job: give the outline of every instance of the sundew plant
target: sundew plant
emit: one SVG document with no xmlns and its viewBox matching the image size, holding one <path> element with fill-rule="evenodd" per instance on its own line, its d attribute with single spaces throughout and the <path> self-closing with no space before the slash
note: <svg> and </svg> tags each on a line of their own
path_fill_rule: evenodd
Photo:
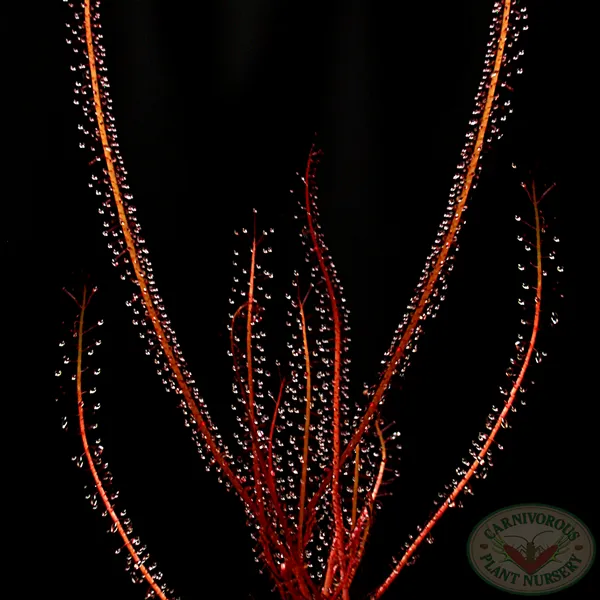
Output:
<svg viewBox="0 0 600 600">
<path fill-rule="evenodd" d="M 229 491 L 240 499 L 257 557 L 283 600 L 348 600 L 368 544 L 383 485 L 389 481 L 388 459 L 398 434 L 385 420 L 383 405 L 393 379 L 404 374 L 428 319 L 435 317 L 446 295 L 466 208 L 481 172 L 483 154 L 501 134 L 501 125 L 511 111 L 509 96 L 518 67 L 518 38 L 527 28 L 527 9 L 515 0 L 494 2 L 487 47 L 474 106 L 442 219 L 414 292 L 382 358 L 380 371 L 357 399 L 350 391 L 349 313 L 334 263 L 319 223 L 317 172 L 321 152 L 315 145 L 309 150 L 297 192 L 305 263 L 294 275 L 288 301 L 287 326 L 289 341 L 279 361 L 267 355 L 263 344 L 268 332 L 263 316 L 269 295 L 269 231 L 260 229 L 256 214 L 240 237 L 249 243 L 236 257 L 237 269 L 229 319 L 229 351 L 233 375 L 233 405 L 239 430 L 221 433 L 209 414 L 210 399 L 202 399 L 169 319 L 136 213 L 118 140 L 106 64 L 98 0 L 70 3 L 69 41 L 74 51 L 75 103 L 82 107 L 80 128 L 88 142 L 80 144 L 90 153 L 91 181 L 113 263 L 130 292 L 127 303 L 164 387 L 174 394 L 207 470 L 214 471 Z M 475 479 L 485 478 L 500 433 L 523 388 L 527 370 L 539 357 L 536 343 L 542 321 L 556 318 L 543 310 L 542 285 L 555 252 L 546 249 L 545 225 L 539 205 L 551 188 L 540 190 L 530 181 L 523 186 L 529 201 L 528 234 L 524 239 L 531 261 L 521 266 L 531 301 L 523 302 L 527 315 L 516 343 L 500 405 L 494 406 L 446 490 L 436 499 L 431 516 L 406 543 L 384 579 L 371 591 L 370 600 L 380 599 L 414 557 L 442 516 L 470 491 Z M 79 432 L 83 448 L 79 461 L 94 481 L 90 500 L 108 519 L 133 580 L 146 586 L 148 598 L 172 599 L 178 596 L 167 584 L 121 505 L 97 432 L 94 371 L 86 367 L 86 358 L 98 340 L 87 312 L 94 290 L 68 292 L 80 308 L 73 335 L 76 344 L 63 361 L 72 365 L 77 411 L 71 426 Z"/>
</svg>

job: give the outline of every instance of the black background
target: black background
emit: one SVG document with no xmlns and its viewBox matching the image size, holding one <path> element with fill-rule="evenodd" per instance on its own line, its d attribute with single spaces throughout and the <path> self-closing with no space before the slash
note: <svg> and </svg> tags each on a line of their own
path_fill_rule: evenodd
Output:
<svg viewBox="0 0 600 600">
<path fill-rule="evenodd" d="M 227 424 L 231 387 L 226 331 L 234 229 L 252 225 L 252 207 L 257 207 L 261 227 L 276 227 L 273 296 L 286 292 L 293 268 L 286 257 L 297 230 L 295 200 L 290 196 L 316 131 L 324 154 L 320 174 L 322 223 L 351 307 L 354 392 L 372 380 L 416 281 L 443 213 L 482 67 L 492 2 L 418 3 L 237 1 L 190 3 L 124 1 L 103 3 L 102 16 L 117 127 L 135 201 L 163 296 L 188 361 L 216 421 Z M 100 286 L 92 310 L 106 322 L 93 366 L 99 366 L 100 432 L 124 507 L 171 585 L 183 599 L 197 597 L 270 598 L 268 580 L 257 574 L 240 504 L 204 470 L 172 397 L 164 392 L 124 307 L 129 291 L 110 265 L 94 195 L 89 188 L 88 154 L 78 150 L 80 108 L 73 105 L 72 55 L 64 40 L 70 10 L 62 2 L 46 2 L 42 8 L 20 16 L 21 29 L 6 32 L 13 56 L 15 119 L 7 118 L 8 130 L 16 130 L 6 181 L 4 240 L 6 289 L 7 419 L 8 536 L 15 569 L 9 573 L 23 598 L 53 594 L 65 599 L 144 598 L 144 589 L 131 585 L 105 521 L 85 503 L 83 487 L 89 480 L 69 459 L 80 452 L 75 431 L 61 432 L 60 419 L 76 411 L 71 390 L 59 401 L 60 340 L 67 337 L 77 309 L 61 289 L 79 290 L 84 280 Z M 526 407 L 518 411 L 500 440 L 505 448 L 485 482 L 478 481 L 464 508 L 452 510 L 434 530 L 435 544 L 424 548 L 416 564 L 402 573 L 387 596 L 457 594 L 467 598 L 503 596 L 472 573 L 464 549 L 469 532 L 484 515 L 508 505 L 535 501 L 564 508 L 595 529 L 595 403 L 597 399 L 593 276 L 595 220 L 590 216 L 594 176 L 584 165 L 597 154 L 589 112 L 588 63 L 578 35 L 586 17 L 556 1 L 532 0 L 525 51 L 503 138 L 485 155 L 483 175 L 471 201 L 448 294 L 437 319 L 429 322 L 407 376 L 388 397 L 385 415 L 402 430 L 401 475 L 379 516 L 355 594 L 359 598 L 384 578 L 390 559 L 430 511 L 433 498 L 451 478 L 495 402 L 518 330 L 520 286 L 517 213 L 527 216 L 529 207 L 519 183 L 534 168 L 539 186 L 558 183 L 545 208 L 565 271 L 557 289 L 565 295 L 557 328 L 546 327 L 540 342 L 549 357 L 534 370 Z M 560 597 L 590 598 L 596 569 Z"/>
</svg>

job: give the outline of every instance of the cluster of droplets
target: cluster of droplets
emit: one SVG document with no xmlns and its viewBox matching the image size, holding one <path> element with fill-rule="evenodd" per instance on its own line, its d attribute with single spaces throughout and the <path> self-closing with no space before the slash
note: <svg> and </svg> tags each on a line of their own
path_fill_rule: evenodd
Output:
<svg viewBox="0 0 600 600">
<path fill-rule="evenodd" d="M 146 344 L 146 354 L 153 358 L 159 376 L 166 391 L 181 395 L 180 405 L 184 413 L 185 423 L 190 429 L 196 447 L 209 468 L 215 463 L 195 422 L 189 402 L 195 403 L 213 439 L 223 456 L 231 460 L 231 456 L 209 414 L 207 408 L 196 387 L 165 309 L 164 302 L 158 290 L 149 254 L 137 217 L 120 148 L 112 108 L 99 10 L 100 1 L 90 3 L 90 20 L 86 21 L 85 2 L 68 4 L 73 16 L 67 26 L 69 33 L 67 41 L 74 51 L 76 62 L 71 68 L 76 75 L 74 103 L 82 108 L 83 120 L 79 127 L 84 139 L 79 146 L 88 151 L 92 170 L 89 186 L 102 204 L 98 210 L 103 222 L 103 234 L 112 257 L 112 264 L 120 270 L 120 279 L 133 284 L 134 289 L 126 303 L 133 311 L 133 324 L 138 328 L 139 336 Z M 138 263 L 141 277 L 137 276 L 132 260 Z M 171 356 L 165 355 L 164 340 L 172 352 Z M 94 80 L 98 81 L 98 95 L 94 96 Z M 182 389 L 185 385 L 189 398 L 184 398 Z M 152 306 L 152 314 L 147 310 L 148 299 Z M 128 247 L 126 230 L 132 247 Z M 176 377 L 173 362 L 180 375 Z M 157 323 L 161 332 L 160 337 L 157 332 Z"/>
<path fill-rule="evenodd" d="M 448 274 L 453 270 L 455 257 L 458 250 L 458 236 L 465 221 L 463 214 L 467 207 L 468 196 L 475 189 L 482 167 L 481 155 L 494 140 L 501 137 L 500 125 L 512 111 L 510 98 L 505 99 L 502 90 L 513 90 L 509 83 L 513 74 L 522 74 L 522 67 L 514 67 L 524 53 L 518 44 L 519 34 L 528 28 L 526 7 L 513 3 L 511 7 L 506 41 L 499 73 L 495 69 L 503 21 L 503 2 L 495 2 L 483 72 L 475 98 L 475 106 L 468 124 L 468 129 L 449 194 L 447 206 L 413 295 L 407 305 L 405 313 L 396 330 L 389 348 L 381 359 L 382 377 L 394 359 L 397 348 L 403 341 L 404 351 L 394 366 L 394 374 L 403 376 L 408 368 L 411 357 L 417 350 L 417 342 L 423 331 L 423 323 L 428 317 L 435 318 L 446 295 Z M 486 106 L 492 85 L 495 86 L 489 117 L 486 121 Z M 378 389 L 374 386 L 367 389 L 368 396 Z M 414 316 L 418 310 L 418 318 L 415 323 Z"/>
<path fill-rule="evenodd" d="M 299 478 L 303 465 L 304 430 L 307 395 L 307 373 L 303 327 L 306 331 L 311 373 L 311 401 L 307 474 L 308 498 L 319 488 L 324 474 L 331 470 L 333 447 L 333 421 L 335 341 L 335 323 L 334 310 L 338 311 L 337 321 L 340 328 L 340 380 L 338 385 L 339 397 L 340 445 L 342 451 L 348 446 L 365 410 L 365 405 L 350 399 L 350 341 L 349 312 L 341 283 L 323 234 L 319 219 L 316 173 L 321 153 L 312 147 L 306 172 L 299 175 L 302 191 L 290 190 L 299 197 L 300 213 L 295 216 L 302 224 L 300 235 L 304 251 L 305 261 L 303 267 L 294 273 L 291 292 L 286 297 L 289 303 L 286 324 L 290 332 L 288 367 L 292 375 L 284 398 L 276 439 L 278 451 L 286 451 L 279 459 L 283 475 L 278 480 L 282 492 L 291 504 L 292 521 L 297 513 Z M 333 520 L 330 491 L 320 498 L 315 507 L 316 524 L 306 550 L 309 569 L 315 579 L 322 575 L 333 535 Z M 359 455 L 358 510 L 364 507 L 376 478 L 381 449 L 378 437 L 372 427 L 362 438 Z M 352 508 L 355 489 L 355 460 L 353 455 L 341 465 L 340 486 L 344 523 L 347 530 L 351 530 L 353 514 Z M 306 316 L 303 323 L 300 311 L 300 303 Z"/>
<path fill-rule="evenodd" d="M 272 297 L 263 287 L 274 275 L 263 266 L 262 259 L 273 251 L 267 242 L 270 231 L 256 232 L 256 211 L 254 232 L 244 229 L 234 232 L 250 250 L 234 250 L 234 279 L 229 302 L 231 306 L 229 332 L 231 339 L 229 355 L 233 360 L 233 407 L 240 433 L 233 434 L 241 450 L 235 464 L 244 484 L 256 496 L 261 493 L 264 516 L 276 525 L 282 518 L 273 505 L 268 484 L 261 480 L 256 493 L 257 455 L 272 459 L 271 476 L 287 527 L 298 530 L 300 490 L 303 477 L 305 440 L 307 444 L 305 491 L 305 506 L 318 490 L 332 463 L 334 368 L 334 306 L 338 310 L 341 329 L 341 364 L 340 397 L 341 449 L 348 445 L 364 411 L 364 405 L 350 403 L 349 382 L 349 315 L 333 262 L 324 241 L 318 219 L 315 174 L 319 153 L 313 150 L 309 160 L 310 169 L 301 179 L 304 195 L 300 203 L 304 224 L 301 233 L 305 257 L 304 265 L 294 273 L 290 292 L 286 294 L 287 307 L 286 326 L 288 331 L 287 360 L 275 363 L 282 379 L 278 391 L 267 365 L 264 346 L 263 314 L 265 305 Z M 368 430 L 361 441 L 359 456 L 359 481 L 355 490 L 355 460 L 349 459 L 342 465 L 340 490 L 346 529 L 350 531 L 353 518 L 352 503 L 356 496 L 358 511 L 368 503 L 372 513 L 373 500 L 370 496 L 381 459 L 381 444 L 373 430 Z M 322 576 L 331 542 L 333 529 L 330 492 L 319 497 L 311 514 L 311 534 L 303 556 L 310 574 L 316 581 Z M 247 517 L 256 545 L 256 561 L 262 560 L 259 543 L 261 523 L 252 512 L 247 509 Z M 307 436 L 307 404 L 310 396 L 308 432 Z M 398 434 L 391 434 L 386 441 L 394 441 Z M 249 407 L 252 398 L 253 424 Z M 247 330 L 249 310 L 251 329 Z"/>
<path fill-rule="evenodd" d="M 526 6 L 513 1 L 509 15 L 508 35 L 505 46 L 505 51 L 502 57 L 500 89 L 495 96 L 487 134 L 485 138 L 485 144 L 490 145 L 494 140 L 502 138 L 501 124 L 507 120 L 507 116 L 513 112 L 510 97 L 501 91 L 513 92 L 512 81 L 514 75 L 523 75 L 522 59 L 525 53 L 519 42 L 521 33 L 528 30 L 528 14 Z M 498 37 L 502 24 L 503 2 L 497 1 L 494 8 L 495 17 L 490 25 L 490 38 L 488 42 L 482 79 L 479 85 L 476 101 L 479 105 L 472 114 L 474 118 L 481 116 L 485 96 L 493 73 Z M 469 131 L 466 135 L 468 145 L 476 139 L 473 131 Z M 470 124 L 474 125 L 472 118 Z"/>
<path fill-rule="evenodd" d="M 268 364 L 265 347 L 266 335 L 263 322 L 263 316 L 271 296 L 264 285 L 273 278 L 273 273 L 264 267 L 263 259 L 273 252 L 268 242 L 274 230 L 262 230 L 257 240 L 256 231 L 250 232 L 245 228 L 234 232 L 237 239 L 248 241 L 249 250 L 247 257 L 245 250 L 235 248 L 233 263 L 235 270 L 229 303 L 231 307 L 228 329 L 230 340 L 228 355 L 232 360 L 233 381 L 232 388 L 234 399 L 232 407 L 239 430 L 233 434 L 240 451 L 235 461 L 242 482 L 251 489 L 256 484 L 252 466 L 258 451 L 266 458 L 269 445 L 269 431 L 276 399 L 270 384 L 273 378 Z M 248 317 L 250 315 L 250 355 L 247 347 Z M 255 434 L 256 452 L 253 447 L 253 429 Z M 249 412 L 251 399 L 252 405 L 252 418 Z M 250 298 L 250 285 L 252 285 L 252 298 Z M 247 369 L 251 363 L 251 372 Z M 266 495 L 269 490 L 262 490 Z"/>
<path fill-rule="evenodd" d="M 425 525 L 417 528 L 417 536 L 426 527 L 430 526 L 440 507 L 445 505 L 449 508 L 462 507 L 464 502 L 456 493 L 457 488 L 475 464 L 478 466 L 472 474 L 473 479 L 486 479 L 493 464 L 493 450 L 503 450 L 503 445 L 499 443 L 495 435 L 486 452 L 482 453 L 494 429 L 499 422 L 502 429 L 511 429 L 507 416 L 501 416 L 504 407 L 509 406 L 509 415 L 516 413 L 519 405 L 526 406 L 525 395 L 529 386 L 535 383 L 531 376 L 531 365 L 539 365 L 547 355 L 536 342 L 528 369 L 522 373 L 534 325 L 533 317 L 537 303 L 542 301 L 537 289 L 538 283 L 538 268 L 540 268 L 544 289 L 549 279 L 553 280 L 551 290 L 555 290 L 555 284 L 565 269 L 556 261 L 556 247 L 560 240 L 556 235 L 547 235 L 548 226 L 545 221 L 543 213 L 539 210 L 540 229 L 541 263 L 538 267 L 537 255 L 536 227 L 517 214 L 514 219 L 522 227 L 517 236 L 523 255 L 517 266 L 521 281 L 520 285 L 521 293 L 517 301 L 523 315 L 519 318 L 520 327 L 515 342 L 515 353 L 510 359 L 505 373 L 507 385 L 501 385 L 499 389 L 501 403 L 493 405 L 486 419 L 485 427 L 472 442 L 467 456 L 463 457 L 454 477 L 438 494 Z M 556 310 L 546 310 L 545 305 L 552 302 L 552 294 L 545 293 L 541 316 L 551 328 L 559 322 Z M 464 484 L 461 491 L 467 495 L 474 495 L 470 476 L 468 481 Z M 408 550 L 415 539 L 415 535 L 410 535 L 408 540 L 404 545 L 404 551 Z M 430 533 L 426 539 L 430 544 L 434 541 Z M 411 557 L 412 562 L 416 559 L 416 554 Z M 547 239 L 549 248 L 545 248 Z M 538 331 L 536 339 L 540 339 Z"/>
<path fill-rule="evenodd" d="M 55 370 L 54 374 L 60 381 L 60 396 L 56 398 L 57 402 L 65 400 L 70 401 L 76 387 L 77 375 L 76 371 L 77 357 L 77 345 L 78 335 L 77 322 L 75 322 L 70 332 L 71 338 L 75 340 L 75 349 L 72 348 L 73 344 L 63 339 L 57 344 L 63 353 L 61 360 L 61 366 Z M 97 412 L 101 407 L 99 400 L 95 401 L 98 387 L 94 384 L 84 391 L 86 397 L 94 396 L 89 402 L 85 402 L 87 430 L 94 431 L 98 430 Z M 79 428 L 76 419 L 76 413 L 70 407 L 66 412 L 72 415 L 71 419 L 65 414 L 61 419 L 61 428 L 65 431 Z M 98 337 L 91 340 L 87 346 L 83 347 L 83 356 L 94 360 L 97 350 L 101 345 L 101 339 Z M 101 368 L 85 366 L 82 370 L 82 375 L 97 377 L 101 374 Z M 84 467 L 84 455 L 78 455 L 71 458 L 80 467 Z M 104 325 L 104 320 L 98 320 L 95 324 L 89 327 L 86 333 L 95 330 Z M 103 449 L 99 437 L 89 444 L 94 447 L 98 447 L 101 455 Z M 68 388 L 62 383 L 65 379 L 69 380 Z M 92 293 L 96 292 L 98 288 L 93 288 Z"/>
<path fill-rule="evenodd" d="M 516 353 L 510 360 L 505 373 L 508 381 L 508 386 L 500 386 L 500 395 L 507 400 L 509 396 L 511 385 L 518 373 L 527 351 L 527 339 L 533 325 L 532 315 L 537 301 L 536 295 L 538 282 L 537 248 L 531 232 L 536 228 L 519 215 L 515 215 L 515 221 L 522 227 L 515 237 L 521 248 L 522 255 L 516 267 L 521 277 L 521 292 L 517 300 L 518 307 L 522 313 L 519 322 L 520 327 L 515 344 Z M 539 214 L 542 245 L 541 250 L 542 265 L 541 269 L 542 285 L 544 292 L 544 299 L 541 315 L 542 321 L 550 327 L 556 326 L 559 321 L 556 303 L 563 298 L 563 294 L 556 291 L 564 269 L 557 259 L 557 250 L 560 240 L 559 236 L 548 232 L 549 227 L 543 213 L 540 209 Z M 547 355 L 537 342 L 533 352 L 532 361 L 533 365 L 539 365 Z M 526 405 L 526 399 L 522 396 L 526 393 L 528 385 L 533 385 L 534 381 L 530 379 L 528 370 L 528 382 L 522 382 L 519 388 L 520 405 Z M 516 402 L 511 409 L 515 413 L 517 409 Z M 488 415 L 488 429 L 491 415 Z M 525 184 L 521 185 L 526 189 Z"/>
<path fill-rule="evenodd" d="M 71 416 L 63 416 L 61 426 L 64 431 L 78 431 L 76 437 L 80 450 L 72 456 L 72 460 L 78 468 L 88 471 L 94 482 L 84 485 L 85 498 L 93 509 L 100 511 L 101 515 L 110 522 L 107 532 L 117 535 L 119 539 L 115 554 L 125 553 L 125 568 L 134 583 L 148 584 L 140 569 L 142 564 L 165 596 L 174 597 L 174 593 L 163 580 L 163 574 L 149 554 L 148 549 L 134 533 L 132 522 L 126 510 L 118 508 L 119 490 L 115 487 L 113 474 L 104 455 L 104 447 L 98 433 L 98 412 L 101 407 L 97 394 L 96 378 L 101 374 L 101 368 L 88 365 L 88 360 L 94 361 L 96 349 L 101 345 L 101 339 L 90 335 L 82 349 L 81 382 L 81 399 L 78 403 L 78 410 L 66 409 Z M 69 385 L 60 387 L 61 394 L 57 401 L 72 403 L 76 397 L 79 330 L 76 321 L 70 334 L 75 343 L 69 343 L 65 340 L 60 341 L 58 345 L 64 353 L 61 368 L 55 371 L 55 376 L 61 378 L 68 377 Z M 136 553 L 136 561 L 127 550 L 123 542 L 122 532 L 127 536 Z M 95 324 L 86 328 L 82 335 L 86 336 L 103 325 L 103 320 L 98 320 Z M 156 591 L 150 585 L 144 597 L 148 600 L 158 597 Z M 121 532 L 108 507 L 114 512 L 122 529 Z M 96 483 L 95 475 L 100 483 Z"/>
</svg>

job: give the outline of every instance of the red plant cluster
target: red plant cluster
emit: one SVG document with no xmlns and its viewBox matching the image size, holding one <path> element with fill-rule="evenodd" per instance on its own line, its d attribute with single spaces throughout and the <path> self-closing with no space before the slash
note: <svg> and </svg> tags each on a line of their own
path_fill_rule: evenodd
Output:
<svg viewBox="0 0 600 600">
<path fill-rule="evenodd" d="M 230 343 L 241 432 L 236 438 L 241 450 L 237 456 L 223 441 L 199 394 L 168 319 L 131 200 L 112 115 L 97 2 L 85 0 L 75 9 L 72 31 L 80 63 L 73 68 L 80 76 L 75 89 L 86 118 L 81 128 L 90 135 L 94 184 L 103 200 L 102 211 L 113 262 L 135 286 L 131 303 L 166 385 L 177 394 L 203 457 L 217 470 L 229 489 L 241 498 L 256 545 L 282 599 L 349 600 L 351 587 L 363 556 L 384 477 L 391 435 L 382 424 L 380 410 L 393 376 L 404 371 L 428 317 L 435 315 L 444 297 L 467 202 L 480 174 L 482 152 L 497 135 L 502 105 L 500 92 L 511 64 L 510 51 L 528 15 L 511 0 L 496 2 L 482 78 L 447 208 L 412 299 L 386 353 L 376 385 L 367 388 L 361 402 L 349 402 L 348 318 L 341 285 L 318 222 L 316 172 L 320 152 L 311 148 L 302 180 L 303 234 L 310 282 L 294 281 L 294 294 L 289 294 L 292 366 L 291 375 L 272 388 L 262 345 L 261 312 L 265 294 L 259 281 L 270 274 L 261 267 L 260 254 L 269 252 L 254 224 L 245 281 L 237 284 L 241 300 L 231 316 Z M 448 493 L 370 598 L 379 599 L 429 536 L 435 524 L 486 467 L 495 440 L 513 406 L 533 357 L 541 318 L 543 267 L 542 238 L 543 224 L 538 205 L 549 190 L 540 195 L 533 184 L 526 188 L 533 210 L 535 292 L 529 337 L 518 344 L 510 388 L 501 410 L 493 412 Z M 84 289 L 79 305 L 76 383 L 79 427 L 87 466 L 92 474 L 97 496 L 129 556 L 128 565 L 148 587 L 148 597 L 172 598 L 172 591 L 163 583 L 140 540 L 133 537 L 130 522 L 117 510 L 100 444 L 88 442 L 87 403 L 84 384 L 85 314 L 91 295 Z M 307 312 L 317 315 L 309 324 Z"/>
</svg>

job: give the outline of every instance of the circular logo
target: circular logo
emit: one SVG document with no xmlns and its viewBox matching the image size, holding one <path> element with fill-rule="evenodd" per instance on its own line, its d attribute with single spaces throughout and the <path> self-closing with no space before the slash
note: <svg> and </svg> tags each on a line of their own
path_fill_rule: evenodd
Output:
<svg viewBox="0 0 600 600">
<path fill-rule="evenodd" d="M 589 530 L 581 520 L 564 510 L 543 504 L 523 504 L 504 508 L 489 515 L 476 526 L 469 537 L 467 546 L 469 561 L 476 573 L 488 584 L 514 594 L 527 595 L 537 595 L 554 593 L 571 586 L 584 576 L 593 563 L 595 552 L 595 541 Z"/>
</svg>

